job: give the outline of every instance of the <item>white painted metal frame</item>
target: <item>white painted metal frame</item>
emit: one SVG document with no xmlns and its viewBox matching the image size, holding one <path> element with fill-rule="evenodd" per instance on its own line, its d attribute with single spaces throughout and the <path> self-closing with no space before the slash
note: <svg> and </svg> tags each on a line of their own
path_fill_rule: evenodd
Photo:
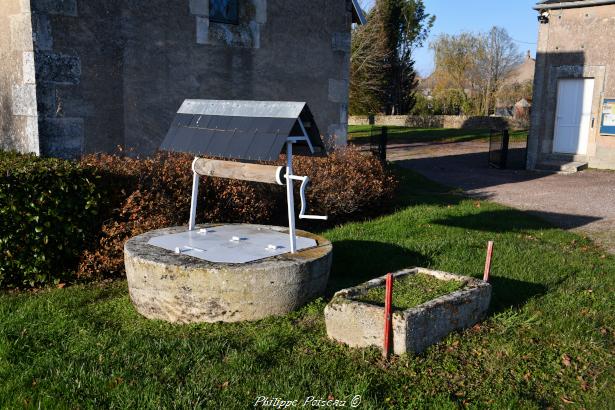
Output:
<svg viewBox="0 0 615 410">
<path fill-rule="evenodd" d="M 195 170 L 195 164 L 199 157 L 196 157 L 192 164 L 193 178 L 192 189 L 191 202 L 189 222 L 189 229 L 190 231 L 194 230 L 196 225 L 195 223 L 198 198 L 199 186 L 200 178 L 199 174 Z"/>
<path fill-rule="evenodd" d="M 302 136 L 294 136 L 287 138 L 286 149 L 287 158 L 285 179 L 286 178 L 289 232 L 289 238 L 291 253 L 295 253 L 297 248 L 296 241 L 295 215 L 294 202 L 294 180 L 301 181 L 300 191 L 301 205 L 299 216 L 300 219 L 327 220 L 328 216 L 306 215 L 307 203 L 305 192 L 309 181 L 309 176 L 298 176 L 293 174 L 293 168 L 292 164 L 293 154 L 293 144 L 302 141 L 306 142 L 312 154 L 314 149 L 309 138 L 301 119 L 299 117 L 298 121 L 303 134 Z M 191 204 L 189 222 L 189 231 L 195 230 L 196 226 L 196 214 L 198 198 L 200 176 L 195 169 L 195 164 L 199 157 L 196 157 L 192 164 L 193 178 Z M 280 181 L 276 175 L 276 180 L 279 185 L 284 185 L 284 181 Z"/>
</svg>

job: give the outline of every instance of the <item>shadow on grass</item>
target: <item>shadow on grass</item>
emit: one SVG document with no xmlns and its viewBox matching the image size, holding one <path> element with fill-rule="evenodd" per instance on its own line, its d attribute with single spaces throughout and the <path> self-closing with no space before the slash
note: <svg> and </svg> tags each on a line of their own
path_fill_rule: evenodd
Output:
<svg viewBox="0 0 615 410">
<path fill-rule="evenodd" d="M 490 312 L 494 313 L 508 309 L 522 306 L 531 298 L 545 294 L 548 290 L 546 286 L 539 284 L 503 277 L 491 276 L 489 281 L 492 286 L 492 298 L 490 308 Z"/>
<path fill-rule="evenodd" d="M 394 271 L 416 266 L 425 267 L 430 266 L 430 259 L 422 255 L 399 246 L 380 242 L 347 240 L 334 243 L 334 259 L 327 292 L 329 296 L 341 289 L 351 287 Z M 548 290 L 546 286 L 539 284 L 503 277 L 492 276 L 490 280 L 493 290 L 490 312 L 497 312 L 521 306 L 531 298 L 545 294 Z"/>
<path fill-rule="evenodd" d="M 456 205 L 468 198 L 461 189 L 449 187 L 432 181 L 417 172 L 393 165 L 390 170 L 398 177 L 399 185 L 394 206 L 392 211 L 396 212 L 409 206 L 422 205 L 437 205 L 441 206 Z"/>
<path fill-rule="evenodd" d="M 332 294 L 341 289 L 354 286 L 387 273 L 415 266 L 429 266 L 430 261 L 427 257 L 397 245 L 380 242 L 352 240 L 334 241 L 333 264 L 329 280 L 327 293 Z"/>
<path fill-rule="evenodd" d="M 554 228 L 553 223 L 560 225 L 565 225 L 569 228 L 580 227 L 600 219 L 600 218 L 589 216 L 554 213 L 550 212 L 532 212 L 533 215 L 521 211 L 513 210 L 498 210 L 496 211 L 482 212 L 477 214 L 458 216 L 450 216 L 443 219 L 435 220 L 434 223 L 444 226 L 461 228 L 465 229 L 500 233 L 530 230 L 550 229 Z"/>
</svg>

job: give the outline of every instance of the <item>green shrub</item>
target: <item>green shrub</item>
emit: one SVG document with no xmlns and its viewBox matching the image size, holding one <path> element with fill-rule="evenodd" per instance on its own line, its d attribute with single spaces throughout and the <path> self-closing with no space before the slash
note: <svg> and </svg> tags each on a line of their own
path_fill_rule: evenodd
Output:
<svg viewBox="0 0 615 410">
<path fill-rule="evenodd" d="M 97 187 L 95 170 L 70 161 L 52 159 L 14 153 L 0 152 L 0 287 L 35 286 L 60 282 L 76 268 L 79 258 L 88 240 L 99 227 L 99 212 L 103 195 Z"/>
<path fill-rule="evenodd" d="M 0 152 L 0 287 L 38 286 L 79 279 L 99 279 L 123 274 L 123 246 L 127 239 L 153 229 L 186 224 L 190 208 L 191 172 L 192 157 L 188 155 L 158 153 L 150 158 L 142 159 L 103 154 L 85 156 L 80 162 L 41 158 L 35 156 Z M 381 213 L 388 203 L 397 185 L 394 177 L 374 158 L 351 148 L 336 150 L 326 158 L 296 157 L 295 165 L 297 174 L 310 175 L 311 183 L 307 195 L 311 213 L 329 215 L 328 225 Z M 239 222 L 287 225 L 285 188 L 279 186 L 215 178 L 202 178 L 197 222 Z M 312 222 L 305 227 L 298 219 L 299 227 L 316 230 L 326 225 Z M 281 156 L 277 163 L 284 164 L 286 160 Z M 296 206 L 300 202 L 296 186 Z"/>
</svg>

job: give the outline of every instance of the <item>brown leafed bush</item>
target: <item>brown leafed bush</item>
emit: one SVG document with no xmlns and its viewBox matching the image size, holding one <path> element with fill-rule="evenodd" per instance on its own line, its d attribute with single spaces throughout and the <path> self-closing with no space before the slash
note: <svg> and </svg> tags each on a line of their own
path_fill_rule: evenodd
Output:
<svg viewBox="0 0 615 410">
<path fill-rule="evenodd" d="M 108 194 L 107 200 L 110 205 L 104 216 L 104 222 L 97 243 L 91 244 L 82 256 L 78 273 L 80 277 L 98 277 L 123 273 L 123 245 L 130 237 L 158 228 L 187 224 L 189 215 L 192 176 L 191 169 L 192 157 L 187 155 L 159 153 L 148 159 L 137 159 L 105 154 L 90 155 L 81 160 L 82 164 L 95 168 L 101 176 L 101 189 Z M 296 175 L 309 175 L 311 180 L 308 190 L 308 213 L 329 215 L 329 224 L 380 212 L 391 198 L 397 184 L 395 179 L 378 161 L 351 148 L 339 149 L 324 158 L 296 157 L 294 163 Z M 264 184 L 214 178 L 201 178 L 197 222 L 237 222 L 287 224 L 287 215 L 284 187 Z M 300 203 L 297 186 L 296 193 L 296 206 Z M 284 164 L 285 159 L 281 157 L 278 164 Z"/>
<path fill-rule="evenodd" d="M 186 155 L 173 155 L 160 153 L 148 159 L 138 159 L 102 154 L 85 157 L 82 162 L 97 169 L 102 176 L 103 189 L 109 193 L 109 208 L 102 227 L 99 242 L 84 252 L 79 268 L 79 275 L 87 277 L 114 274 L 123 272 L 123 246 L 126 240 L 133 236 L 159 228 L 186 224 L 189 216 L 192 174 L 191 169 L 192 158 Z M 199 199 L 200 203 L 198 221 L 256 222 L 270 219 L 273 208 L 271 199 L 273 195 L 267 195 L 268 189 L 260 184 L 251 184 L 239 181 L 226 181 L 204 177 Z"/>
<path fill-rule="evenodd" d="M 397 182 L 394 176 L 383 167 L 379 161 L 372 156 L 368 156 L 362 153 L 356 148 L 347 147 L 333 151 L 328 157 L 296 157 L 294 164 L 296 174 L 310 176 L 310 183 L 307 193 L 308 213 L 328 215 L 330 223 L 337 223 L 342 221 L 374 215 L 382 212 L 387 206 L 397 186 Z"/>
</svg>

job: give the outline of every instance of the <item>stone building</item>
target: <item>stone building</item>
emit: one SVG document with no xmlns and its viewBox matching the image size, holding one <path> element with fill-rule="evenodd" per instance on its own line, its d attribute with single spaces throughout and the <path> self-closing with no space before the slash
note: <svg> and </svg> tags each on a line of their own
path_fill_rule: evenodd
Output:
<svg viewBox="0 0 615 410">
<path fill-rule="evenodd" d="M 532 86 L 534 78 L 535 68 L 535 60 L 532 56 L 528 50 L 522 62 L 513 68 L 503 81 L 498 91 L 495 110 L 496 115 L 501 116 L 511 116 L 518 117 L 518 113 L 526 114 L 528 111 L 525 106 L 521 111 L 517 109 L 519 104 L 523 105 L 530 104 L 532 97 Z"/>
<path fill-rule="evenodd" d="M 0 147 L 45 155 L 72 158 L 91 152 L 110 152 L 121 146 L 141 154 L 150 154 L 157 149 L 182 101 L 187 98 L 308 101 L 322 134 L 334 136 L 340 144 L 346 139 L 351 24 L 365 19 L 355 0 L 2 0 L 0 7 Z"/>
<path fill-rule="evenodd" d="M 599 0 L 545 0 L 534 6 L 538 12 L 539 29 L 530 136 L 528 140 L 527 165 L 528 169 L 579 169 L 586 166 L 615 169 L 615 96 L 615 44 L 612 40 L 615 29 L 615 1 Z"/>
</svg>

